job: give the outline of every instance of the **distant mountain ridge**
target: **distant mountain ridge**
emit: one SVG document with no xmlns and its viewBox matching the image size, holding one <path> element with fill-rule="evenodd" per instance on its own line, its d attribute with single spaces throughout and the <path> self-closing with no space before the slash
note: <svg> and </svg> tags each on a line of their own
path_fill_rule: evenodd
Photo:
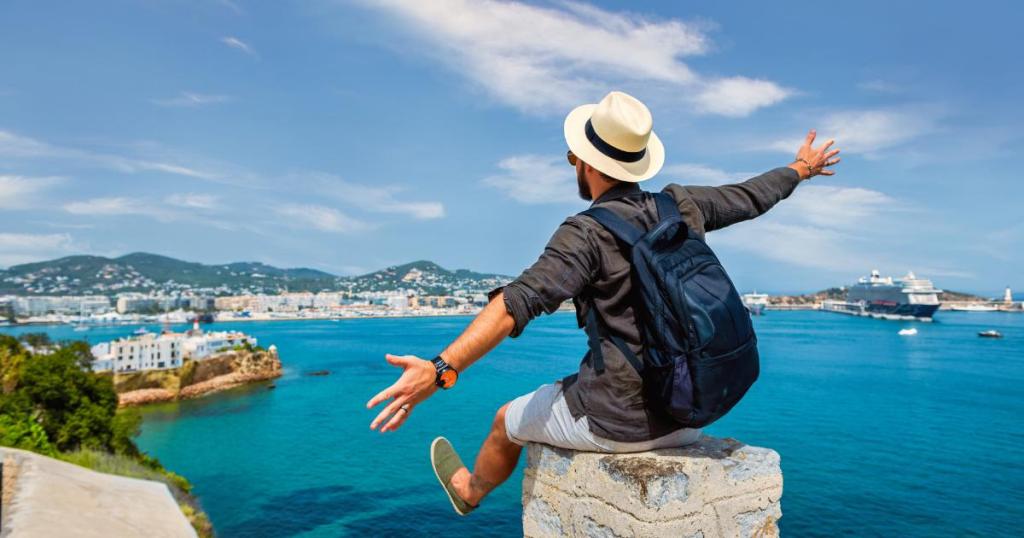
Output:
<svg viewBox="0 0 1024 538">
<path fill-rule="evenodd" d="M 258 262 L 237 262 L 225 264 L 202 264 L 149 253 L 136 252 L 115 258 L 81 255 L 13 266 L 0 272 L 0 295 L 112 295 L 124 292 L 194 292 L 221 295 L 252 293 L 278 293 L 288 291 L 350 291 L 354 293 L 373 291 L 390 291 L 401 288 L 414 290 L 422 294 L 446 294 L 458 289 L 478 291 L 499 285 L 512 279 L 502 275 L 478 273 L 464 269 L 450 271 L 433 262 L 422 260 L 391 267 L 359 276 L 342 277 L 311 268 L 278 268 Z"/>
</svg>

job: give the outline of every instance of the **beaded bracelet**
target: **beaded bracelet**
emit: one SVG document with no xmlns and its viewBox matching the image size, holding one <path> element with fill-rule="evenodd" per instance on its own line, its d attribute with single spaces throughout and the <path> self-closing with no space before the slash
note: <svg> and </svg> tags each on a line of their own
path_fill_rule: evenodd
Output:
<svg viewBox="0 0 1024 538">
<path fill-rule="evenodd" d="M 809 162 L 802 158 L 798 158 L 795 160 L 804 163 L 806 167 L 807 165 L 808 171 L 808 177 L 811 177 L 815 175 L 813 167 L 811 166 Z"/>
</svg>

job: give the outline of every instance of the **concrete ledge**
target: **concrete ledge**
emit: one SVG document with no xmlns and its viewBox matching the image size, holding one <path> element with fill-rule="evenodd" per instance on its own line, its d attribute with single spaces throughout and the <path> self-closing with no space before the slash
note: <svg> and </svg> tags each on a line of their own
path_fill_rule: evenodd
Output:
<svg viewBox="0 0 1024 538">
<path fill-rule="evenodd" d="M 0 459 L 3 463 L 4 486 L 0 537 L 86 537 L 90 538 L 139 537 L 195 538 L 196 534 L 176 503 L 166 485 L 156 482 L 101 473 L 23 450 L 0 448 Z"/>
<path fill-rule="evenodd" d="M 703 436 L 689 447 L 630 454 L 606 454 L 579 452 L 531 443 L 528 447 L 528 461 L 523 480 L 523 527 L 525 536 L 537 538 L 563 536 L 593 537 L 668 536 L 714 538 L 778 536 L 777 520 L 781 517 L 782 476 L 779 455 L 774 450 L 749 446 L 734 440 Z"/>
</svg>

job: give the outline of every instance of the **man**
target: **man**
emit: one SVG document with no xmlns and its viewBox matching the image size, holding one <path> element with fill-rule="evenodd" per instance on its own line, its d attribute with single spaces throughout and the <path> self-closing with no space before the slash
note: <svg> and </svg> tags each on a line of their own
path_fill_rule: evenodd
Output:
<svg viewBox="0 0 1024 538">
<path fill-rule="evenodd" d="M 386 360 L 404 370 L 398 381 L 369 400 L 367 408 L 392 400 L 371 423 L 371 429 L 394 430 L 401 426 L 416 405 L 434 393 L 438 387 L 451 388 L 460 373 L 506 338 L 518 336 L 532 317 L 555 311 L 563 301 L 573 298 L 581 328 L 587 308 L 595 308 L 610 332 L 621 337 L 638 357 L 643 345 L 633 311 L 629 262 L 612 234 L 588 216 L 572 216 L 559 226 L 536 263 L 508 285 L 490 292 L 490 302 L 465 331 L 433 361 L 407 356 L 386 355 Z M 683 446 L 696 440 L 700 430 L 687 429 L 644 406 L 641 378 L 616 345 L 599 335 L 604 365 L 596 370 L 586 356 L 577 373 L 504 404 L 497 412 L 491 430 L 479 452 L 472 472 L 465 467 L 447 440 L 439 437 L 431 445 L 431 461 L 437 476 L 458 514 L 465 515 L 514 471 L 523 445 L 530 441 L 579 450 L 617 453 Z M 654 198 L 636 184 L 654 176 L 664 164 L 664 148 L 652 129 L 652 117 L 644 103 L 622 92 L 611 92 L 599 103 L 577 107 L 563 122 L 569 163 L 575 166 L 580 197 L 612 211 L 634 225 L 649 229 L 658 219 Z M 815 132 L 811 130 L 792 163 L 739 184 L 718 187 L 669 185 L 663 190 L 674 198 L 686 225 L 701 234 L 759 216 L 790 194 L 800 182 L 816 175 L 833 175 L 829 168 L 839 162 L 832 140 L 814 149 Z"/>
</svg>

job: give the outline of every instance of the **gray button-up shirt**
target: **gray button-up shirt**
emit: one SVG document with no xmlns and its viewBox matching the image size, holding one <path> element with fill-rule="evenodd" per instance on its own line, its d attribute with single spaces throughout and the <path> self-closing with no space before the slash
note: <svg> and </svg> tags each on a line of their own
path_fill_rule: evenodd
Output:
<svg viewBox="0 0 1024 538">
<path fill-rule="evenodd" d="M 492 297 L 503 289 L 506 308 L 516 321 L 511 337 L 519 336 L 529 321 L 543 312 L 552 313 L 567 299 L 572 298 L 576 307 L 578 324 L 583 328 L 587 309 L 593 303 L 609 329 L 621 337 L 640 357 L 642 344 L 634 315 L 630 263 L 615 238 L 597 222 L 587 217 L 571 216 L 559 226 L 536 262 L 512 282 L 491 292 Z M 582 361 L 578 372 L 562 379 L 566 401 L 574 418 L 588 417 L 589 428 L 595 435 L 616 441 L 631 442 L 651 440 L 680 428 L 679 424 L 646 408 L 642 394 L 641 378 L 613 343 L 602 337 L 601 342 L 606 371 L 598 375 L 587 360 Z M 800 181 L 796 171 L 783 166 L 741 183 L 717 187 L 668 185 L 664 190 L 676 200 L 683 219 L 690 228 L 702 234 L 759 216 L 790 195 Z M 653 196 L 634 183 L 622 182 L 611 188 L 592 204 L 608 208 L 646 231 L 658 221 Z"/>
</svg>

